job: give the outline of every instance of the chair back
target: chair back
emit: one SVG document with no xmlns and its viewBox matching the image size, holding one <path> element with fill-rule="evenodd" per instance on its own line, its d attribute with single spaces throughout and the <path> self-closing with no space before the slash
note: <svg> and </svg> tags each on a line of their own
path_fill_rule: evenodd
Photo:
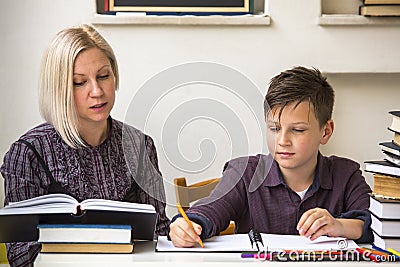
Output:
<svg viewBox="0 0 400 267">
<path fill-rule="evenodd" d="M 174 178 L 174 184 L 177 203 L 179 203 L 185 211 L 189 208 L 191 203 L 205 197 L 207 197 L 220 181 L 220 178 L 214 178 L 199 182 L 188 186 L 185 176 L 180 178 Z"/>
<path fill-rule="evenodd" d="M 174 178 L 174 185 L 177 203 L 179 203 L 185 211 L 189 208 L 191 203 L 205 197 L 207 197 L 220 181 L 222 178 L 213 178 L 195 183 L 188 186 L 185 176 L 180 178 Z M 220 235 L 233 234 L 235 229 L 235 225 L 232 220 L 230 224 L 224 231 L 220 232 Z"/>
</svg>

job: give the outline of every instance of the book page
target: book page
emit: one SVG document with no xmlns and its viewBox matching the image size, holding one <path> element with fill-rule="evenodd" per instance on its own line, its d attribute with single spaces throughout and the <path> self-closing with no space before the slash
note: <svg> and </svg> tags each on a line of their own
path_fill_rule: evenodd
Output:
<svg viewBox="0 0 400 267">
<path fill-rule="evenodd" d="M 296 235 L 261 234 L 263 241 L 265 251 L 297 250 L 327 250 L 350 249 L 354 249 L 359 246 L 354 241 L 343 238 L 333 238 L 324 236 L 312 241 L 305 237 Z M 168 241 L 166 236 L 159 236 L 156 248 L 156 251 L 160 252 L 165 251 L 174 252 L 235 252 L 254 251 L 251 246 L 250 240 L 248 234 L 237 234 L 233 235 L 226 235 L 213 237 L 204 241 L 204 248 L 202 248 L 197 244 L 192 248 L 178 248 L 174 247 L 171 241 Z M 346 247 L 338 247 L 344 242 L 346 242 Z"/>
<path fill-rule="evenodd" d="M 152 205 L 146 204 L 126 202 L 109 200 L 101 199 L 88 199 L 81 202 L 80 206 L 82 210 L 96 210 L 113 211 L 134 212 L 151 213 L 155 213 L 155 209 Z"/>
<path fill-rule="evenodd" d="M 295 235 L 288 235 L 266 234 L 261 234 L 263 241 L 265 246 L 268 246 L 268 250 L 330 250 L 349 249 L 353 249 L 358 248 L 358 245 L 352 240 L 340 237 L 336 238 L 332 237 L 322 236 L 313 241 L 303 236 Z"/>
<path fill-rule="evenodd" d="M 173 245 L 171 241 L 168 240 L 166 236 L 159 236 L 156 247 L 156 251 L 161 252 L 165 251 L 174 252 L 185 252 L 183 251 L 192 252 L 232 252 L 255 251 L 251 247 L 250 239 L 247 234 L 237 234 L 233 235 L 228 235 L 216 236 L 211 238 L 204 241 L 204 249 L 198 243 L 195 247 L 189 248 L 178 248 Z"/>
<path fill-rule="evenodd" d="M 72 197 L 68 195 L 62 194 L 49 194 L 17 202 L 11 203 L 0 210 L 0 215 L 21 214 L 49 213 L 76 213 L 77 201 Z"/>
</svg>

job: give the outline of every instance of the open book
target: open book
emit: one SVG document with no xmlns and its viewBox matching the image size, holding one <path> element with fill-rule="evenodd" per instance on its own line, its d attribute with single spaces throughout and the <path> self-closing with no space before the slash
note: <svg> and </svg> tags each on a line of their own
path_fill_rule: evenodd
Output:
<svg viewBox="0 0 400 267">
<path fill-rule="evenodd" d="M 0 215 L 21 214 L 32 214 L 36 213 L 40 214 L 63 213 L 69 213 L 79 215 L 87 210 L 117 211 L 126 212 L 132 212 L 155 213 L 155 208 L 151 205 L 145 204 L 99 199 L 87 199 L 79 203 L 74 197 L 64 194 L 49 194 L 17 202 L 11 203 L 0 210 Z"/>
<path fill-rule="evenodd" d="M 152 205 L 100 199 L 89 199 L 85 200 L 80 203 L 71 196 L 63 194 L 49 194 L 18 202 L 11 203 L 0 210 L 0 242 L 35 241 L 38 239 L 38 232 L 37 228 L 38 224 L 106 224 L 130 224 L 132 227 L 132 239 L 153 240 L 157 216 L 155 209 Z"/>
<path fill-rule="evenodd" d="M 264 249 L 269 251 L 290 250 L 328 250 L 351 249 L 359 248 L 358 246 L 354 241 L 343 238 L 335 238 L 323 236 L 313 241 L 303 236 L 295 235 L 289 235 L 267 234 L 262 233 L 261 236 L 263 241 Z M 156 248 L 156 252 L 184 252 L 182 251 L 191 252 L 233 252 L 256 251 L 256 248 L 253 248 L 250 240 L 248 234 L 237 234 L 233 235 L 229 235 L 215 236 L 204 241 L 204 249 L 198 245 L 191 248 L 177 248 L 164 236 L 159 236 Z"/>
</svg>

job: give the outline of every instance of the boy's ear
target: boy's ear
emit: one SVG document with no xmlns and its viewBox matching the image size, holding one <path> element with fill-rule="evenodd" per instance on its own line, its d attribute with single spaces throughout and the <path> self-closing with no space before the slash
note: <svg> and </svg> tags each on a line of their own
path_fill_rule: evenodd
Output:
<svg viewBox="0 0 400 267">
<path fill-rule="evenodd" d="M 324 126 L 323 127 L 323 135 L 321 140 L 320 143 L 324 145 L 325 144 L 328 142 L 333 133 L 334 129 L 334 124 L 333 120 L 328 120 Z"/>
</svg>

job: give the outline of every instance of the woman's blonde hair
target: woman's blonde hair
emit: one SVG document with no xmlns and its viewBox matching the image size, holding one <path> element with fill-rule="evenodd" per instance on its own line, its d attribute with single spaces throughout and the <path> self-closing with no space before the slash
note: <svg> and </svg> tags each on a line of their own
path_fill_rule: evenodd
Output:
<svg viewBox="0 0 400 267">
<path fill-rule="evenodd" d="M 57 34 L 43 55 L 39 83 L 39 102 L 40 112 L 45 121 L 53 125 L 64 141 L 70 146 L 74 148 L 86 146 L 78 131 L 78 117 L 76 111 L 73 92 L 73 74 L 74 63 L 79 53 L 87 49 L 96 48 L 100 50 L 106 55 L 109 60 L 115 79 L 116 91 L 118 87 L 119 81 L 118 65 L 113 51 L 111 47 L 108 43 L 92 26 L 84 24 L 84 25 L 68 28 L 61 31 Z"/>
</svg>

